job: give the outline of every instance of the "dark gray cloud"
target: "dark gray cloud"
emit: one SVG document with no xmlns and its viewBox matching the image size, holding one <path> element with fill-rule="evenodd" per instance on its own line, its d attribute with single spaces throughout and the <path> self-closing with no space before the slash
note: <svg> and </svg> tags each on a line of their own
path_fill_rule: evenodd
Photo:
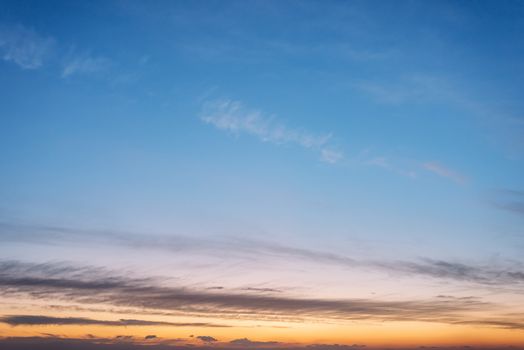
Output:
<svg viewBox="0 0 524 350">
<path fill-rule="evenodd" d="M 158 337 L 155 335 L 147 335 L 143 338 L 146 340 L 156 339 Z"/>
<path fill-rule="evenodd" d="M 133 319 L 121 319 L 113 321 L 105 320 L 98 320 L 89 318 L 69 317 L 52 317 L 36 315 L 10 315 L 8 316 L 0 317 L 0 322 L 6 323 L 13 326 L 17 326 L 24 325 L 28 326 L 45 325 L 91 325 L 114 326 L 164 326 L 187 327 L 228 327 L 225 325 L 219 325 L 208 323 L 184 323 L 157 321 L 153 321 Z"/>
<path fill-rule="evenodd" d="M 65 300 L 80 303 L 96 304 L 139 308 L 145 312 L 152 311 L 174 312 L 198 316 L 210 316 L 222 318 L 241 318 L 255 320 L 266 319 L 283 319 L 299 321 L 308 318 L 342 320 L 421 321 L 453 323 L 472 320 L 464 315 L 476 311 L 491 313 L 498 307 L 475 298 L 456 298 L 443 296 L 425 300 L 390 301 L 368 299 L 343 299 L 297 298 L 287 296 L 247 293 L 249 294 L 216 292 L 208 290 L 197 290 L 181 287 L 173 287 L 161 286 L 156 279 L 139 279 L 119 276 L 114 272 L 101 269 L 85 267 L 76 267 L 65 264 L 32 264 L 10 261 L 0 263 L 0 294 L 8 296 L 20 296 L 48 300 Z M 61 322 L 90 322 L 85 320 L 73 319 L 62 319 Z M 492 326 L 499 328 L 501 319 L 497 318 Z M 121 320 L 114 322 L 131 324 L 133 320 Z M 504 317 L 504 321 L 515 322 L 515 318 Z M 207 327 L 219 327 L 225 325 L 206 324 Z M 47 320 L 55 323 L 61 320 Z M 487 324 L 490 320 L 481 320 Z"/>
<path fill-rule="evenodd" d="M 215 338 L 211 336 L 197 336 L 196 338 L 206 343 L 215 342 L 219 341 Z"/>
</svg>

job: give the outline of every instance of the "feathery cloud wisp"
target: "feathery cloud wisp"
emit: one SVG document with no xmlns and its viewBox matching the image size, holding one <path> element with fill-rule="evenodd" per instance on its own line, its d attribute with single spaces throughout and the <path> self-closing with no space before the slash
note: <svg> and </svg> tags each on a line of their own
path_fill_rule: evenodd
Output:
<svg viewBox="0 0 524 350">
<path fill-rule="evenodd" d="M 480 286 L 497 286 L 502 288 L 524 284 L 524 273 L 521 264 L 514 262 L 507 262 L 496 265 L 492 263 L 469 263 L 461 261 L 426 259 L 391 261 L 360 260 L 343 254 L 339 254 L 329 251 L 307 249 L 260 240 L 251 240 L 238 238 L 230 240 L 204 240 L 191 237 L 181 236 L 164 237 L 147 235 L 90 230 L 78 230 L 59 227 L 33 226 L 25 226 L 0 223 L 0 242 L 21 242 L 41 244 L 72 243 L 103 245 L 116 245 L 133 249 L 165 251 L 174 253 L 202 251 L 212 255 L 218 252 L 221 256 L 225 250 L 232 259 L 243 259 L 247 253 L 250 258 L 254 256 L 298 260 L 321 264 L 342 266 L 352 268 L 364 268 L 403 275 L 421 276 L 443 280 L 451 280 L 463 283 L 474 283 Z M 26 271 L 24 265 L 0 261 L 0 271 L 4 267 Z M 47 274 L 64 273 L 63 267 L 59 268 L 53 265 L 45 265 Z M 207 290 L 223 290 L 222 286 L 211 286 Z M 98 284 L 93 286 L 105 287 L 107 282 L 101 280 Z"/>
<path fill-rule="evenodd" d="M 110 60 L 104 57 L 94 57 L 88 54 L 82 54 L 78 55 L 74 55 L 68 58 L 63 68 L 61 76 L 64 78 L 77 74 L 85 74 L 96 73 L 101 71 L 107 68 L 110 64 Z"/>
<path fill-rule="evenodd" d="M 238 293 L 219 293 L 178 286 L 163 286 L 155 279 L 139 279 L 121 276 L 110 271 L 89 267 L 77 267 L 66 264 L 31 264 L 15 262 L 0 263 L 0 294 L 18 295 L 43 300 L 67 300 L 72 302 L 131 307 L 137 307 L 151 311 L 160 310 L 202 316 L 220 314 L 222 318 L 271 319 L 302 321 L 306 319 L 328 319 L 344 321 L 355 320 L 439 322 L 443 323 L 480 322 L 484 325 L 490 325 L 490 319 L 476 319 L 469 316 L 472 312 L 492 312 L 497 305 L 474 298 L 439 297 L 421 300 L 395 300 L 302 298 L 286 296 L 258 295 Z M 510 315 L 501 315 L 492 326 L 501 327 L 503 323 L 524 327 L 521 321 Z M 67 319 L 50 322 L 73 322 Z"/>
<path fill-rule="evenodd" d="M 497 198 L 492 202 L 493 206 L 499 209 L 504 210 L 511 212 L 515 214 L 524 215 L 524 191 L 506 189 L 497 191 Z"/>
<path fill-rule="evenodd" d="M 12 27 L 0 27 L 0 56 L 4 61 L 13 62 L 23 69 L 39 69 L 44 63 L 46 57 L 50 55 L 55 42 L 53 38 L 41 36 L 34 31 L 20 25 Z"/>
<path fill-rule="evenodd" d="M 442 177 L 447 178 L 459 184 L 464 184 L 467 182 L 467 178 L 463 175 L 437 162 L 427 162 L 422 164 L 423 168 L 429 171 Z"/>
<path fill-rule="evenodd" d="M 280 144 L 288 143 L 295 144 L 307 149 L 313 149 L 320 152 L 321 160 L 330 163 L 335 163 L 339 161 L 343 158 L 342 152 L 336 150 L 333 146 L 329 146 L 329 142 L 331 138 L 331 134 L 318 135 L 302 130 L 288 127 L 277 121 L 274 116 L 269 116 L 258 110 L 247 109 L 241 102 L 229 100 L 214 100 L 204 104 L 200 119 L 206 123 L 214 126 L 218 129 L 237 134 L 244 133 L 254 136 L 265 142 Z"/>
</svg>

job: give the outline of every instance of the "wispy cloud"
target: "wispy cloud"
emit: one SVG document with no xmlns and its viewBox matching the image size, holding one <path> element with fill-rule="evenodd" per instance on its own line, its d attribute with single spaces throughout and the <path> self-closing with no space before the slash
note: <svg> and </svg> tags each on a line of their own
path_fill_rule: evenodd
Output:
<svg viewBox="0 0 524 350">
<path fill-rule="evenodd" d="M 520 215 L 524 215 L 524 191 L 506 189 L 497 191 L 496 199 L 492 201 L 493 206 L 499 209 L 508 211 Z"/>
<path fill-rule="evenodd" d="M 444 78 L 421 74 L 413 74 L 406 77 L 401 77 L 394 81 L 375 81 L 371 80 L 365 81 L 359 81 L 352 84 L 354 88 L 370 96 L 379 103 L 398 105 L 406 103 L 420 103 L 448 101 L 457 99 L 456 95 L 450 93 L 452 86 L 450 82 Z"/>
<path fill-rule="evenodd" d="M 155 321 L 132 319 L 121 319 L 113 321 L 107 320 L 100 320 L 88 318 L 74 317 L 53 317 L 37 315 L 10 315 L 8 316 L 0 317 L 0 322 L 6 323 L 12 326 L 19 326 L 23 325 L 27 326 L 48 325 L 90 325 L 113 326 L 164 326 L 187 327 L 228 327 L 227 325 L 223 325 L 208 323 L 191 323 L 173 322 Z"/>
<path fill-rule="evenodd" d="M 502 322 L 506 322 L 514 327 L 523 325 L 519 317 L 508 315 L 498 316 L 493 324 L 486 318 L 477 319 L 471 316 L 472 311 L 491 314 L 500 308 L 496 305 L 484 302 L 476 298 L 437 297 L 424 300 L 395 300 L 302 298 L 222 292 L 214 292 L 207 290 L 197 290 L 181 286 L 161 286 L 156 279 L 139 279 L 121 276 L 114 271 L 104 270 L 87 266 L 77 267 L 65 263 L 42 264 L 31 264 L 12 261 L 0 263 L 0 291 L 1 295 L 20 296 L 46 300 L 67 300 L 71 302 L 108 305 L 140 308 L 144 310 L 160 310 L 200 316 L 219 315 L 223 318 L 266 319 L 285 319 L 297 321 L 307 319 L 329 319 L 342 321 L 357 320 L 438 322 L 445 323 L 472 322 L 477 321 L 493 327 L 506 327 Z"/>
<path fill-rule="evenodd" d="M 110 60 L 104 57 L 100 56 L 94 56 L 88 53 L 76 54 L 78 53 L 69 54 L 63 67 L 61 76 L 64 78 L 74 75 L 79 74 L 92 74 L 100 72 L 106 69 L 110 66 L 111 62 Z"/>
<path fill-rule="evenodd" d="M 437 175 L 451 180 L 459 184 L 464 184 L 467 182 L 467 178 L 463 175 L 458 172 L 447 167 L 437 162 L 426 162 L 422 164 L 423 168 Z"/>
<path fill-rule="evenodd" d="M 413 170 L 409 169 L 409 167 L 401 167 L 396 164 L 393 164 L 387 157 L 383 156 L 377 156 L 362 160 L 363 164 L 370 166 L 378 167 L 383 169 L 397 174 L 403 176 L 408 177 L 413 179 L 417 177 L 417 172 Z M 359 157 L 365 156 L 367 152 L 363 152 Z"/>
<path fill-rule="evenodd" d="M 331 134 L 326 134 L 318 135 L 301 129 L 291 128 L 278 121 L 276 117 L 272 115 L 268 115 L 259 110 L 246 108 L 241 102 L 225 99 L 205 102 L 200 117 L 203 121 L 217 128 L 234 134 L 245 133 L 256 137 L 265 142 L 269 142 L 275 144 L 294 144 L 304 148 L 319 151 L 322 160 L 329 163 L 335 163 L 339 161 L 343 158 L 343 154 L 330 144 Z"/>
<path fill-rule="evenodd" d="M 203 239 L 183 236 L 160 236 L 90 230 L 77 230 L 58 227 L 10 225 L 11 224 L 0 224 L 0 242 L 20 242 L 44 244 L 77 244 L 112 245 L 134 249 L 145 249 L 177 253 L 198 251 L 210 255 L 216 254 L 222 256 L 225 251 L 230 259 L 254 259 L 252 257 L 278 259 L 293 259 L 318 264 L 333 265 L 356 269 L 368 269 L 401 275 L 416 276 L 470 283 L 492 287 L 496 286 L 502 288 L 524 284 L 524 266 L 514 261 L 495 263 L 468 263 L 459 261 L 439 260 L 424 258 L 411 261 L 407 260 L 395 261 L 360 260 L 349 256 L 328 251 L 300 248 L 262 240 L 250 240 L 243 238 Z M 64 268 L 51 265 L 43 265 L 48 274 L 65 273 Z M 105 288 L 105 283 L 113 283 L 115 280 L 99 280 L 99 288 Z M 225 288 L 214 286 L 208 290 L 222 290 Z M 10 268 L 22 268 L 19 263 Z M 8 262 L 3 262 L 6 267 Z"/>
<path fill-rule="evenodd" d="M 93 55 L 88 51 L 79 52 L 79 50 L 72 48 L 66 49 L 64 43 L 58 43 L 54 38 L 40 34 L 30 28 L 20 25 L 0 25 L 0 58 L 5 61 L 14 63 L 23 69 L 35 70 L 44 67 L 46 64 L 51 67 L 60 69 L 60 77 L 65 78 L 75 75 L 90 75 L 97 74 L 106 70 L 111 66 L 112 62 L 110 59 L 99 55 Z"/>
<path fill-rule="evenodd" d="M 0 55 L 4 61 L 12 62 L 24 69 L 37 69 L 43 66 L 45 60 L 49 57 L 55 44 L 55 39 L 39 35 L 33 30 L 19 25 L 17 26 L 0 26 Z"/>
<path fill-rule="evenodd" d="M 343 153 L 337 150 L 327 148 L 323 148 L 321 151 L 321 159 L 326 162 L 328 163 L 332 163 L 333 164 L 338 162 L 343 159 L 344 156 Z"/>
<path fill-rule="evenodd" d="M 469 265 L 463 263 L 429 259 L 423 259 L 417 262 L 399 261 L 386 264 L 377 261 L 375 264 L 389 270 L 399 272 L 442 279 L 447 279 L 501 287 L 511 285 L 520 285 L 524 283 L 524 272 L 519 264 L 512 267 L 496 267 L 489 264 L 483 265 Z"/>
</svg>

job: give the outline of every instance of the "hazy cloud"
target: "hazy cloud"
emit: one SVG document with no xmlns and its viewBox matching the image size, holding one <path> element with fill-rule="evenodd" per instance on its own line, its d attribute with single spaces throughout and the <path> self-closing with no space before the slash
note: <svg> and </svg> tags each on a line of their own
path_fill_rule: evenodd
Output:
<svg viewBox="0 0 524 350">
<path fill-rule="evenodd" d="M 55 42 L 53 38 L 49 37 L 45 37 L 38 34 L 33 30 L 20 25 L 16 26 L 0 26 L 0 55 L 4 61 L 12 62 L 24 69 L 35 69 L 39 68 L 43 65 L 45 60 L 51 53 Z"/>
<path fill-rule="evenodd" d="M 376 263 L 376 265 L 386 269 L 413 274 L 444 279 L 450 279 L 460 281 L 472 282 L 481 284 L 497 286 L 504 286 L 524 283 L 524 273 L 521 266 L 517 264 L 513 267 L 495 267 L 491 265 L 482 265 L 476 266 L 455 262 L 427 259 L 423 259 L 418 262 L 397 261 L 391 264 Z"/>
<path fill-rule="evenodd" d="M 321 148 L 321 159 L 326 162 L 329 163 L 334 164 L 338 162 L 343 159 L 344 156 L 342 152 L 332 149 L 327 148 L 323 148 L 322 150 Z"/>
<path fill-rule="evenodd" d="M 442 177 L 447 178 L 459 184 L 463 184 L 467 182 L 467 178 L 463 175 L 437 162 L 427 162 L 422 164 L 423 168 L 429 171 Z"/>
<path fill-rule="evenodd" d="M 492 202 L 495 207 L 499 209 L 508 211 L 520 215 L 524 215 L 524 191 L 507 189 L 503 190 L 498 190 L 496 197 Z"/>
<path fill-rule="evenodd" d="M 81 54 L 70 54 L 66 61 L 62 70 L 61 76 L 64 78 L 74 75 L 81 74 L 89 74 L 98 73 L 110 67 L 111 61 L 105 57 L 97 56 L 93 56 L 88 53 Z"/>
<path fill-rule="evenodd" d="M 80 53 L 73 49 L 67 50 L 63 48 L 63 45 L 58 45 L 54 38 L 47 36 L 42 36 L 32 29 L 20 25 L 14 26 L 0 25 L 0 58 L 5 61 L 15 63 L 23 69 L 37 69 L 42 67 L 47 60 L 62 66 L 60 75 L 64 78 L 74 75 L 87 74 L 94 74 L 105 70 L 111 66 L 111 60 L 102 56 L 95 56 L 86 51 Z"/>
</svg>

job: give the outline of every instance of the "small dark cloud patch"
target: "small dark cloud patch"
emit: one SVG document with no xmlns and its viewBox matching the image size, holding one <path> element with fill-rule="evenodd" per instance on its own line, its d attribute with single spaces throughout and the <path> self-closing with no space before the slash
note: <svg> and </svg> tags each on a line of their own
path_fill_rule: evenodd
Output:
<svg viewBox="0 0 524 350">
<path fill-rule="evenodd" d="M 215 338 L 211 336 L 197 336 L 196 338 L 204 342 L 208 343 L 212 342 L 216 342 L 219 341 Z"/>
<path fill-rule="evenodd" d="M 273 346 L 275 346 L 281 343 L 274 341 L 252 341 L 247 338 L 240 338 L 242 339 L 237 339 L 230 341 L 230 344 L 237 346 L 248 347 Z"/>
<path fill-rule="evenodd" d="M 158 337 L 155 335 L 146 335 L 144 339 L 146 340 L 150 340 L 155 339 Z"/>
</svg>

